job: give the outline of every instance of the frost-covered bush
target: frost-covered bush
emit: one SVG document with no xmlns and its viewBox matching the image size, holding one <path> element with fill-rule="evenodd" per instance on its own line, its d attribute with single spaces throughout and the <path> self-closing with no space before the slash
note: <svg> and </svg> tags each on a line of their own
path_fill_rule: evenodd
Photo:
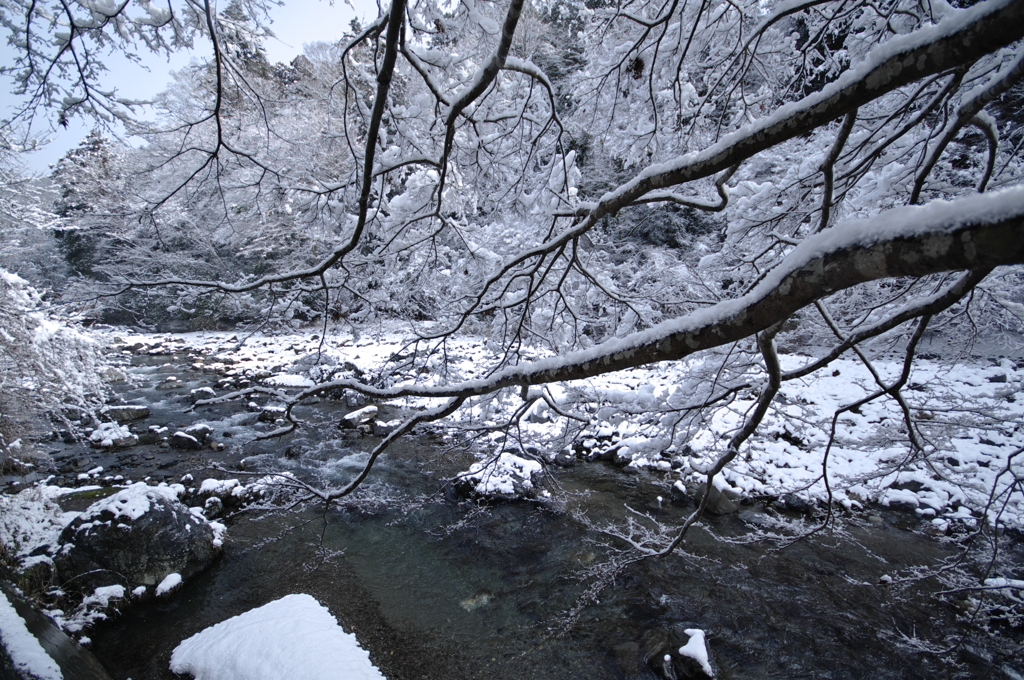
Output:
<svg viewBox="0 0 1024 680">
<path fill-rule="evenodd" d="M 101 373 L 105 365 L 97 344 L 78 330 L 56 310 L 45 305 L 39 292 L 16 274 L 0 269 L 0 466 L 8 466 L 8 459 L 24 450 L 24 438 L 32 434 L 34 424 L 42 417 L 65 419 L 64 412 L 69 405 L 90 413 L 101 404 L 105 388 Z"/>
</svg>

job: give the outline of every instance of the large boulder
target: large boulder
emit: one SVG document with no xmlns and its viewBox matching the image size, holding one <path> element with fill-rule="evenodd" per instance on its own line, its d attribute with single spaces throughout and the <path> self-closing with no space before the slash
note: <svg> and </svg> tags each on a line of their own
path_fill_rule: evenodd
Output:
<svg viewBox="0 0 1024 680">
<path fill-rule="evenodd" d="M 120 584 L 131 590 L 140 585 L 155 586 L 172 574 L 179 574 L 182 579 L 187 579 L 210 565 L 220 552 L 222 525 L 209 522 L 201 515 L 194 513 L 177 500 L 181 486 L 150 486 L 140 481 L 92 505 L 63 530 L 54 560 L 61 581 L 70 588 L 83 591 L 103 585 Z"/>
</svg>

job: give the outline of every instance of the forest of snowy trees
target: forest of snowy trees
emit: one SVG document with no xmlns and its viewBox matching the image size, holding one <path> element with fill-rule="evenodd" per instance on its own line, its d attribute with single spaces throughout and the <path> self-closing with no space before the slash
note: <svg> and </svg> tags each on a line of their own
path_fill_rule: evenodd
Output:
<svg viewBox="0 0 1024 680">
<path fill-rule="evenodd" d="M 350 484 L 321 492 L 328 501 L 351 494 L 390 444 L 419 424 L 483 410 L 493 398 L 522 400 L 491 427 L 510 430 L 541 405 L 563 421 L 569 441 L 618 411 L 643 422 L 647 436 L 634 455 L 686 452 L 708 491 L 684 525 L 637 547 L 641 556 L 673 549 L 707 505 L 716 479 L 741 460 L 751 440 L 772 435 L 813 447 L 829 495 L 828 457 L 833 449 L 902 451 L 897 465 L 952 479 L 957 441 L 981 428 L 1001 429 L 999 471 L 977 495 L 990 525 L 1024 522 L 1024 433 L 1000 411 L 933 399 L 913 375 L 921 356 L 940 365 L 1020 356 L 1024 337 L 1024 0 L 739 0 L 390 0 L 373 21 L 339 28 L 336 42 L 311 44 L 289 64 L 269 63 L 262 44 L 271 36 L 265 0 L 136 2 L 1 0 L 0 20 L 16 54 L 1 70 L 21 103 L 4 120 L 0 323 L 5 385 L 46 385 L 25 398 L 5 397 L 4 414 L 55 412 L 68 400 L 88 408 L 100 389 L 88 382 L 98 355 L 75 324 L 80 320 L 164 331 L 253 328 L 361 329 L 383 321 L 407 321 L 417 334 L 401 358 L 407 380 L 330 376 L 287 397 L 279 437 L 295 429 L 303 400 L 344 390 L 376 399 L 429 396 L 434 402 L 382 441 Z M 149 116 L 98 83 L 110 51 L 166 53 L 207 42 L 211 54 L 177 73 Z M 810 423 L 787 405 L 786 387 L 833 375 L 841 358 L 861 363 L 873 377 L 871 389 Z M 580 381 L 661 363 L 686 367 L 674 389 L 613 406 L 577 385 Z M 98 127 L 43 178 L 26 178 L 18 157 L 46 127 L 82 117 Z M 448 344 L 462 336 L 487 337 L 492 360 L 471 377 L 447 370 Z M 841 442 L 842 416 L 882 402 L 897 415 L 861 442 Z M 730 425 L 710 438 L 701 434 L 725 411 Z"/>
</svg>

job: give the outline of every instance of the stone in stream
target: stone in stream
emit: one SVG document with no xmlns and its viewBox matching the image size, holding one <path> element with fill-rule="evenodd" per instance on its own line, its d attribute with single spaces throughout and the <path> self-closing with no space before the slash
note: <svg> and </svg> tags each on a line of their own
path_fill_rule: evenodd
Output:
<svg viewBox="0 0 1024 680">
<path fill-rule="evenodd" d="M 168 376 L 154 388 L 158 390 L 169 390 L 176 389 L 185 385 L 175 376 Z"/>
<path fill-rule="evenodd" d="M 155 586 L 172 573 L 186 579 L 205 569 L 220 553 L 222 526 L 195 514 L 177 500 L 178 487 L 150 486 L 140 482 L 132 485 L 107 498 L 94 503 L 62 531 L 54 560 L 61 582 L 68 588 L 86 592 L 99 586 L 119 584 L 130 590 L 139 585 Z"/>
<path fill-rule="evenodd" d="M 217 397 L 215 390 L 209 386 L 192 389 L 190 392 L 190 398 L 193 403 L 202 400 L 209 399 L 213 399 Z"/>
<path fill-rule="evenodd" d="M 89 441 L 92 446 L 100 448 L 112 449 L 125 448 L 133 446 L 139 443 L 139 438 L 126 427 L 120 425 L 116 422 L 110 422 L 106 423 L 102 423 L 89 435 Z"/>
<path fill-rule="evenodd" d="M 199 423 L 186 428 L 182 431 L 178 431 L 173 434 L 168 441 L 171 448 L 182 450 L 199 450 L 205 447 L 210 441 L 213 431 L 212 427 L 204 423 Z"/>
<path fill-rule="evenodd" d="M 182 450 L 199 450 L 203 448 L 203 444 L 196 438 L 182 431 L 177 431 L 171 435 L 168 441 L 171 448 Z"/>
<path fill-rule="evenodd" d="M 141 405 L 124 404 L 122 405 L 109 405 L 102 408 L 100 412 L 102 416 L 112 421 L 122 422 L 147 418 L 150 414 L 150 410 L 147 406 Z"/>
<path fill-rule="evenodd" d="M 369 405 L 349 413 L 342 417 L 339 427 L 346 429 L 354 429 L 361 425 L 372 424 L 378 413 L 378 407 L 374 405 Z"/>
<path fill-rule="evenodd" d="M 553 463 L 560 467 L 574 467 L 576 460 L 576 455 L 569 449 L 564 449 L 554 456 Z"/>
<path fill-rule="evenodd" d="M 732 489 L 723 489 L 713 486 L 707 504 L 706 511 L 714 515 L 722 515 L 734 513 L 739 509 L 739 494 Z M 706 483 L 702 483 L 696 495 L 699 503 L 707 488 Z"/>
<path fill-rule="evenodd" d="M 258 418 L 259 422 L 272 423 L 285 418 L 288 409 L 284 406 L 268 405 L 263 407 L 259 414 Z"/>
<path fill-rule="evenodd" d="M 403 423 L 399 418 L 386 422 L 375 420 L 372 426 L 372 435 L 379 437 L 385 437 L 389 435 Z"/>
</svg>

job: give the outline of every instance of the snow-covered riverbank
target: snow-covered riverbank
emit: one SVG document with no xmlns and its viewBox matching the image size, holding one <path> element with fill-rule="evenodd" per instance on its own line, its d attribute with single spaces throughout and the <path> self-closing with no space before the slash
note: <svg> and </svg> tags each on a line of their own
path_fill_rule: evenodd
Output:
<svg viewBox="0 0 1024 680">
<path fill-rule="evenodd" d="M 853 511 L 872 503 L 908 509 L 933 521 L 936 533 L 946 533 L 950 522 L 971 523 L 980 516 L 1010 526 L 1024 525 L 1024 496 L 1016 480 L 1024 463 L 1016 453 L 1024 444 L 1024 366 L 1007 358 L 965 360 L 955 366 L 919 358 L 910 377 L 907 401 L 923 447 L 915 453 L 909 445 L 904 414 L 898 401 L 885 397 L 847 411 L 841 410 L 879 389 L 875 376 L 860 360 L 843 358 L 802 379 L 785 383 L 757 434 L 718 482 L 729 494 L 739 497 L 789 497 L 794 504 L 832 502 Z M 694 360 L 648 367 L 546 388 L 551 402 L 588 420 L 585 424 L 562 417 L 540 400 L 507 432 L 496 431 L 485 438 L 481 453 L 494 455 L 508 448 L 547 463 L 566 450 L 585 458 L 610 459 L 622 466 L 663 471 L 666 480 L 684 487 L 701 481 L 703 468 L 721 454 L 729 438 L 754 406 L 760 385 L 753 370 L 749 386 L 733 391 L 709 419 L 676 425 L 674 440 L 668 426 L 691 397 L 693 375 L 704 375 L 708 368 Z M 321 342 L 317 334 L 243 336 L 223 333 L 168 336 L 118 334 L 120 352 L 192 357 L 196 366 L 221 376 L 209 397 L 256 385 L 278 389 L 283 396 L 320 381 L 341 376 L 370 379 L 389 386 L 411 382 L 429 385 L 479 378 L 496 357 L 482 338 L 448 340 L 444 353 L 426 362 L 429 372 L 406 370 L 407 339 L 396 333 Z M 523 407 L 519 392 L 488 396 L 455 413 L 447 422 L 460 429 L 497 428 Z M 878 378 L 888 385 L 904 368 L 897 357 L 872 362 Z M 439 399 L 403 398 L 392 405 L 404 409 L 437 405 Z M 812 359 L 792 353 L 782 357 L 783 371 L 794 370 Z M 679 428 L 689 428 L 685 443 L 680 445 Z M 524 351 L 524 361 L 544 356 Z"/>
</svg>

